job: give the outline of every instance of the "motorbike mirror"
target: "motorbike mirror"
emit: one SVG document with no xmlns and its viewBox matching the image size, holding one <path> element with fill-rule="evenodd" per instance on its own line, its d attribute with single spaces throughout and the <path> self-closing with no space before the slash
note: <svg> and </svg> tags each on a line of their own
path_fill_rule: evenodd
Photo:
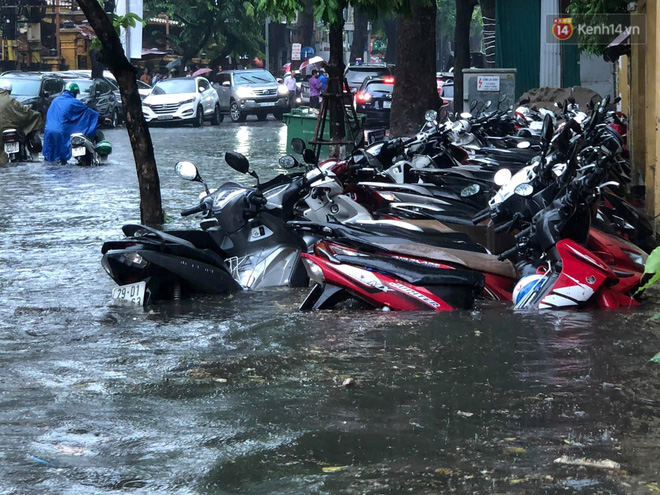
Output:
<svg viewBox="0 0 660 495">
<path fill-rule="evenodd" d="M 612 103 L 614 104 L 618 104 L 621 100 L 621 97 L 619 96 L 617 96 L 613 101 Z"/>
<path fill-rule="evenodd" d="M 497 186 L 501 187 L 507 184 L 511 180 L 512 174 L 509 169 L 503 168 L 496 173 L 494 177 L 494 182 Z"/>
<path fill-rule="evenodd" d="M 175 172 L 181 177 L 186 180 L 190 181 L 203 182 L 201 177 L 196 166 L 192 162 L 186 161 L 181 161 L 176 163 L 175 168 Z"/>
<path fill-rule="evenodd" d="M 546 151 L 551 141 L 552 137 L 554 133 L 554 127 L 552 119 L 549 113 L 545 115 L 541 131 L 541 145 L 543 150 Z"/>
<path fill-rule="evenodd" d="M 281 167 L 285 169 L 290 169 L 294 168 L 299 165 L 298 164 L 294 157 L 290 156 L 291 155 L 287 155 L 281 157 L 278 162 Z"/>
<path fill-rule="evenodd" d="M 525 97 L 527 98 L 521 99 L 518 103 L 518 105 L 521 106 L 528 104 L 531 101 L 529 97 Z"/>
<path fill-rule="evenodd" d="M 237 152 L 230 151 L 225 153 L 225 160 L 228 165 L 233 169 L 241 173 L 245 174 L 249 172 L 249 162 L 245 156 Z"/>
<path fill-rule="evenodd" d="M 313 150 L 307 148 L 302 152 L 303 160 L 307 163 L 312 165 L 316 165 L 317 163 L 316 155 L 314 154 Z"/>
<path fill-rule="evenodd" d="M 468 112 L 462 112 L 460 115 L 460 117 L 464 119 L 468 119 L 472 118 L 472 114 Z"/>
<path fill-rule="evenodd" d="M 354 148 L 359 148 L 363 145 L 365 140 L 364 137 L 364 132 L 360 131 L 358 131 L 355 137 L 353 144 L 354 144 Z"/>
<path fill-rule="evenodd" d="M 291 147 L 293 151 L 299 154 L 303 154 L 304 150 L 306 149 L 306 145 L 304 140 L 300 138 L 293 138 L 291 141 Z"/>
<path fill-rule="evenodd" d="M 471 113 L 474 109 L 475 109 L 477 105 L 477 101 L 476 100 L 472 100 L 469 107 Z"/>
<path fill-rule="evenodd" d="M 576 102 L 575 98 L 572 96 L 571 96 L 567 98 L 567 101 L 571 104 L 575 104 Z"/>
<path fill-rule="evenodd" d="M 499 99 L 498 102 L 498 103 L 502 103 L 507 99 L 507 95 L 506 94 L 502 94 Z"/>
<path fill-rule="evenodd" d="M 519 149 L 526 149 L 530 147 L 531 145 L 532 144 L 528 141 L 521 141 L 515 146 Z"/>
<path fill-rule="evenodd" d="M 427 110 L 425 113 L 425 121 L 429 123 L 433 122 L 437 119 L 438 115 L 437 111 L 433 110 Z"/>
<path fill-rule="evenodd" d="M 487 100 L 483 108 L 483 110 L 489 109 L 492 104 L 492 101 L 491 100 Z"/>
<path fill-rule="evenodd" d="M 564 106 L 562 102 L 557 101 L 557 102 L 554 103 L 554 106 L 559 107 L 557 108 L 563 109 L 563 105 Z"/>
</svg>

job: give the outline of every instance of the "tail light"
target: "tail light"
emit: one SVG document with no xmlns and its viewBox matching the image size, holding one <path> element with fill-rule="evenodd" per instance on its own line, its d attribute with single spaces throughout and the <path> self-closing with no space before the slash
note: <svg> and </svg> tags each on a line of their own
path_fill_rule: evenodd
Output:
<svg viewBox="0 0 660 495">
<path fill-rule="evenodd" d="M 357 92 L 356 95 L 356 101 L 360 103 L 365 103 L 371 101 L 372 97 L 373 96 L 369 93 L 365 92 Z"/>
<path fill-rule="evenodd" d="M 3 133 L 3 141 L 6 143 L 11 142 L 15 142 L 19 141 L 19 136 L 17 131 L 13 129 L 8 129 L 10 130 L 5 130 Z"/>
<path fill-rule="evenodd" d="M 394 84 L 395 82 L 395 78 L 391 76 L 388 76 L 383 79 L 384 84 Z"/>
</svg>

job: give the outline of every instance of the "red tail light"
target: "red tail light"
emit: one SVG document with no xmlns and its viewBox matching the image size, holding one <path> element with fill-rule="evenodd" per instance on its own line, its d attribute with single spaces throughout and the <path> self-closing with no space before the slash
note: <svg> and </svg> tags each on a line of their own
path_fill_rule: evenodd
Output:
<svg viewBox="0 0 660 495">
<path fill-rule="evenodd" d="M 386 84 L 394 84 L 395 82 L 395 78 L 391 76 L 390 76 L 383 78 L 383 82 Z"/>
<path fill-rule="evenodd" d="M 356 100 L 361 103 L 367 102 L 371 100 L 373 96 L 369 93 L 365 92 L 358 92 L 356 95 Z"/>
</svg>

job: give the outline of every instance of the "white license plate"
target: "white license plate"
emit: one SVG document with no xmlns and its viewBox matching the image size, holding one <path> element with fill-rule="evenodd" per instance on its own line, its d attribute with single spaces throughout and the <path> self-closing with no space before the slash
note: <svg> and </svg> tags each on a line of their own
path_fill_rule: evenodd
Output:
<svg viewBox="0 0 660 495">
<path fill-rule="evenodd" d="M 258 106 L 262 107 L 266 107 L 275 106 L 275 102 L 260 102 L 259 101 Z"/>
<path fill-rule="evenodd" d="M 390 109 L 391 107 L 391 101 L 384 101 L 383 104 L 383 108 L 386 109 Z"/>
<path fill-rule="evenodd" d="M 114 300 L 121 301 L 125 301 L 140 305 L 144 305 L 144 300 L 146 288 L 146 282 L 136 282 L 138 283 L 129 284 L 113 288 L 112 295 Z"/>
<path fill-rule="evenodd" d="M 86 153 L 86 147 L 82 146 L 83 147 L 75 147 L 72 149 L 72 153 L 73 157 L 77 157 L 84 156 Z"/>
<path fill-rule="evenodd" d="M 173 118 L 173 116 L 169 115 L 159 115 L 157 118 L 157 119 L 162 121 L 163 120 L 172 120 Z"/>
<path fill-rule="evenodd" d="M 17 153 L 19 150 L 19 143 L 17 142 L 10 142 L 4 144 L 4 149 L 6 154 Z"/>
</svg>

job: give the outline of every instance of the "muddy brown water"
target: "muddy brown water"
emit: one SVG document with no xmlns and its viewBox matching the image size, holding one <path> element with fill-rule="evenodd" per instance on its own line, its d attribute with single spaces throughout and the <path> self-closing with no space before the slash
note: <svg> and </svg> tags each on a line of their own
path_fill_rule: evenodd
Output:
<svg viewBox="0 0 660 495">
<path fill-rule="evenodd" d="M 648 318 L 660 310 L 657 291 L 641 310 L 629 311 L 516 313 L 504 304 L 480 304 L 473 310 L 448 314 L 360 312 L 298 313 L 305 290 L 280 289 L 222 297 L 202 297 L 143 308 L 111 304 L 112 283 L 99 264 L 102 241 L 120 236 L 120 225 L 139 219 L 135 171 L 124 129 L 106 132 L 115 149 L 110 165 L 93 169 L 38 163 L 6 165 L 0 173 L 0 494 L 143 494 L 617 493 L 652 493 L 660 489 L 659 366 L 648 361 L 660 349 L 659 326 Z M 153 129 L 165 205 L 172 228 L 192 226 L 196 220 L 179 218 L 178 212 L 195 204 L 201 185 L 182 181 L 172 172 L 176 160 L 191 159 L 212 187 L 227 180 L 244 180 L 222 163 L 222 151 L 234 149 L 245 153 L 264 179 L 277 174 L 276 159 L 285 151 L 286 135 L 282 124 L 252 122 L 199 129 Z M 569 461 L 594 460 L 594 466 L 558 463 Z"/>
</svg>

